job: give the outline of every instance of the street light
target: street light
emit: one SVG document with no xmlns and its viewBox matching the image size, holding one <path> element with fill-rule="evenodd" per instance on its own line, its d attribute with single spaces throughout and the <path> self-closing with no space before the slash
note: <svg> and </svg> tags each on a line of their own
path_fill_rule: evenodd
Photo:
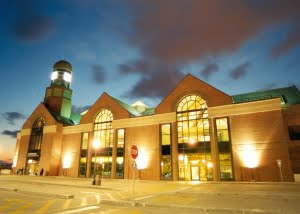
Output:
<svg viewBox="0 0 300 214">
<path fill-rule="evenodd" d="M 96 183 L 96 152 L 97 150 L 100 146 L 100 141 L 98 140 L 94 140 L 93 142 L 93 146 L 95 154 L 94 159 L 94 172 L 93 185 L 97 184 Z"/>
</svg>

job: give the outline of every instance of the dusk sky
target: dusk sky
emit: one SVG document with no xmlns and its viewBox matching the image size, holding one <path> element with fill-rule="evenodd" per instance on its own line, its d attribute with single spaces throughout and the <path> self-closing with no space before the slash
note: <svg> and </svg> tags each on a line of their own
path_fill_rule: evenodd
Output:
<svg viewBox="0 0 300 214">
<path fill-rule="evenodd" d="M 16 134 L 21 128 L 26 119 L 43 100 L 46 87 L 50 85 L 50 76 L 54 62 L 64 59 L 69 61 L 73 68 L 73 79 L 71 87 L 73 91 L 73 108 L 78 112 L 93 104 L 104 91 L 108 94 L 129 104 L 139 100 L 154 108 L 174 87 L 185 75 L 189 73 L 230 95 L 295 85 L 300 89 L 300 0 L 294 0 L 53 0 L 49 1 L 31 0 L 1 0 L 0 39 L 1 48 L 0 52 L 1 86 L 0 95 L 1 99 L 0 112 L 0 160 L 12 159 L 15 150 Z"/>
</svg>

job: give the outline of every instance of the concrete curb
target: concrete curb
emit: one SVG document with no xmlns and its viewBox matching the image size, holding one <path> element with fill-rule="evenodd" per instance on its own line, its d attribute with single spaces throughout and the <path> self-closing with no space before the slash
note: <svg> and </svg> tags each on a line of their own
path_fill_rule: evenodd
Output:
<svg viewBox="0 0 300 214">
<path fill-rule="evenodd" d="M 74 198 L 74 195 L 55 194 L 51 193 L 40 192 L 24 190 L 20 189 L 16 189 L 6 188 L 1 187 L 0 190 L 13 192 L 17 192 L 25 194 L 36 195 L 40 196 L 51 197 L 65 199 L 70 199 Z"/>
<path fill-rule="evenodd" d="M 100 200 L 100 205 L 101 203 L 109 205 L 126 206 L 132 206 L 139 207 L 137 206 L 146 207 L 165 208 L 181 210 L 185 210 L 185 209 L 190 211 L 194 209 L 196 213 L 213 214 L 223 213 L 226 214 L 269 214 L 273 213 L 280 214 L 295 214 L 299 213 L 295 211 L 273 210 L 253 209 L 246 209 L 224 208 L 212 208 L 214 207 L 206 208 L 200 207 L 187 205 L 165 204 L 161 204 L 143 203 L 131 201 L 105 200 Z"/>
</svg>

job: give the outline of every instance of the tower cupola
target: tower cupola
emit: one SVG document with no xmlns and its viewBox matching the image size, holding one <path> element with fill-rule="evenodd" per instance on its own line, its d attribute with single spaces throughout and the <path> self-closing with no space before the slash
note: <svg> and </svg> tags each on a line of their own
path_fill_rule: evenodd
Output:
<svg viewBox="0 0 300 214">
<path fill-rule="evenodd" d="M 51 84 L 46 90 L 44 101 L 45 104 L 49 110 L 59 116 L 67 118 L 70 118 L 71 114 L 72 102 L 72 91 L 70 88 L 72 77 L 72 67 L 70 63 L 64 60 L 60 60 L 53 65 L 53 70 L 51 74 Z"/>
<path fill-rule="evenodd" d="M 72 77 L 72 67 L 70 63 L 64 60 L 62 60 L 57 62 L 56 62 L 53 67 L 53 70 L 51 76 L 51 86 L 62 86 L 66 88 L 70 88 Z"/>
</svg>

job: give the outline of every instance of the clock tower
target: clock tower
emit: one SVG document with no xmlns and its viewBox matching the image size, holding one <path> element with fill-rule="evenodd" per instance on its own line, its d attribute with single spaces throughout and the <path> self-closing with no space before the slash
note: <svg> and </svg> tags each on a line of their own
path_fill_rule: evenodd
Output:
<svg viewBox="0 0 300 214">
<path fill-rule="evenodd" d="M 48 109 L 59 116 L 66 118 L 70 118 L 71 114 L 72 102 L 72 91 L 70 88 L 72 77 L 72 67 L 70 63 L 64 60 L 63 60 L 56 62 L 53 67 L 53 70 L 51 76 L 51 84 L 46 90 L 44 101 L 45 104 Z"/>
</svg>

